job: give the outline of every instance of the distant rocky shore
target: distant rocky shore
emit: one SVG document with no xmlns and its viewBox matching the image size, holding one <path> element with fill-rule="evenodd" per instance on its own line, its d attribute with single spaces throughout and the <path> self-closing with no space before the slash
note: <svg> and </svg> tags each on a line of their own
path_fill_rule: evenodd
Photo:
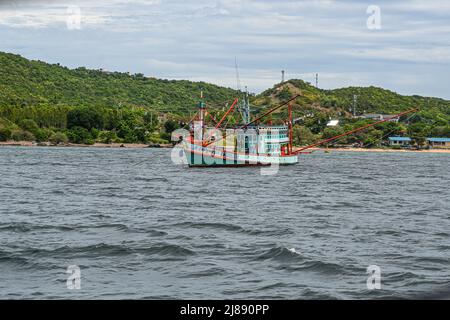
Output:
<svg viewBox="0 0 450 320">
<path fill-rule="evenodd" d="M 153 143 L 149 144 L 131 143 L 113 143 L 109 144 L 101 143 L 97 143 L 90 145 L 84 144 L 62 143 L 56 145 L 49 142 L 40 142 L 40 143 L 28 141 L 7 141 L 5 142 L 0 142 L 0 146 L 9 146 L 32 147 L 83 147 L 106 148 L 171 148 L 173 144 L 157 144 Z"/>
<path fill-rule="evenodd" d="M 96 143 L 92 145 L 82 144 L 76 144 L 70 143 L 54 145 L 49 142 L 40 143 L 27 141 L 7 141 L 5 142 L 0 142 L 0 147 L 5 146 L 32 147 L 76 147 L 111 148 L 172 148 L 173 144 L 142 144 L 136 143 L 132 144 L 126 143 L 113 143 L 109 144 L 101 143 Z M 418 150 L 399 149 L 379 148 L 353 148 L 312 148 L 304 153 L 309 153 L 318 151 L 329 152 L 401 152 L 440 153 L 450 153 L 450 149 L 440 149 Z M 293 148 L 295 150 L 300 148 Z"/>
</svg>

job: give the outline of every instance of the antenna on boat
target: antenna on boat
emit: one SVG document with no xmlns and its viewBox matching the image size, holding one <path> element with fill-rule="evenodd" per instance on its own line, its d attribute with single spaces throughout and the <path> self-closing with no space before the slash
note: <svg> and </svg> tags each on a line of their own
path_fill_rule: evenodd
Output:
<svg viewBox="0 0 450 320">
<path fill-rule="evenodd" d="M 248 89 L 246 85 L 245 87 L 244 97 L 242 100 L 238 108 L 238 109 L 241 114 L 243 122 L 246 126 L 250 121 L 250 107 Z"/>
<path fill-rule="evenodd" d="M 248 124 L 250 121 L 250 109 L 249 98 L 248 89 L 246 85 L 245 87 L 244 98 L 238 108 L 241 114 L 244 124 Z M 241 91 L 241 85 L 240 80 L 239 69 L 237 61 L 237 57 L 235 57 L 235 68 L 236 72 L 237 88 L 238 91 Z"/>
<path fill-rule="evenodd" d="M 205 115 L 206 107 L 204 100 L 204 97 L 203 90 L 201 90 L 200 95 L 200 100 L 198 104 L 198 109 L 199 119 L 202 123 L 204 120 Z M 203 126 L 203 123 L 202 124 Z"/>
</svg>

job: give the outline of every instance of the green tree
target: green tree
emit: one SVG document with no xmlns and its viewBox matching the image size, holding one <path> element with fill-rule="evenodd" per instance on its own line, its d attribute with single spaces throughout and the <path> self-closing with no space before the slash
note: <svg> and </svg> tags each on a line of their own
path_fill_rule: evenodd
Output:
<svg viewBox="0 0 450 320">
<path fill-rule="evenodd" d="M 427 125 L 426 124 L 421 122 L 416 122 L 418 123 L 411 124 L 408 128 L 408 133 L 411 138 L 415 143 L 415 144 L 419 146 L 423 146 L 426 142 L 426 138 L 430 135 L 431 131 L 431 128 Z"/>
<path fill-rule="evenodd" d="M 287 100 L 292 97 L 292 93 L 291 92 L 287 86 L 286 86 L 278 93 L 277 97 L 281 100 Z"/>
<path fill-rule="evenodd" d="M 431 131 L 431 136 L 436 137 L 446 137 L 450 138 L 450 126 L 436 126 L 438 127 L 434 127 Z"/>
<path fill-rule="evenodd" d="M 35 139 L 34 135 L 31 132 L 20 129 L 15 129 L 17 130 L 12 130 L 11 134 L 11 138 L 15 141 L 34 141 Z"/>
<path fill-rule="evenodd" d="M 159 122 L 157 114 L 153 112 L 149 111 L 148 111 L 144 113 L 143 119 L 145 124 L 148 128 L 153 129 L 159 124 Z"/>
<path fill-rule="evenodd" d="M 168 134 L 170 134 L 178 128 L 178 123 L 173 120 L 169 120 L 165 122 L 164 125 L 165 132 Z"/>
<path fill-rule="evenodd" d="M 362 141 L 364 147 L 377 147 L 381 145 L 383 135 L 383 131 L 379 130 L 376 129 L 372 127 L 365 131 L 361 137 L 361 143 Z"/>
<path fill-rule="evenodd" d="M 68 138 L 64 133 L 60 132 L 55 132 L 57 133 L 53 133 L 49 139 L 49 140 L 52 144 L 57 145 L 61 143 L 65 143 L 64 144 L 68 142 Z"/>
<path fill-rule="evenodd" d="M 30 119 L 24 119 L 19 121 L 19 126 L 24 130 L 32 132 L 36 132 L 39 128 L 39 127 L 34 120 Z"/>
<path fill-rule="evenodd" d="M 406 130 L 405 126 L 400 123 L 394 122 L 385 122 L 375 126 L 374 128 L 381 131 L 383 136 L 399 136 L 406 132 Z"/>
<path fill-rule="evenodd" d="M 117 141 L 118 138 L 116 133 L 113 131 L 103 131 L 99 133 L 99 138 L 102 143 L 106 143 L 109 144 L 115 141 Z"/>
<path fill-rule="evenodd" d="M 43 128 L 44 129 L 39 129 L 34 130 L 33 133 L 35 137 L 37 142 L 42 142 L 49 141 L 49 138 L 52 136 L 53 132 L 52 130 Z"/>
<path fill-rule="evenodd" d="M 135 143 L 139 142 L 138 138 L 134 129 L 127 121 L 121 121 L 118 128 L 118 132 L 117 133 L 118 137 L 122 138 L 125 143 Z"/>
<path fill-rule="evenodd" d="M 6 128 L 0 128 L 0 141 L 6 141 L 11 139 L 11 135 L 12 133 L 10 129 Z"/>
<path fill-rule="evenodd" d="M 336 127 L 328 127 L 324 129 L 322 137 L 323 139 L 327 139 L 332 138 L 341 134 L 345 132 L 344 131 L 343 128 L 339 126 L 334 126 Z"/>
<path fill-rule="evenodd" d="M 315 135 L 312 133 L 310 129 L 304 126 L 298 125 L 294 125 L 293 130 L 293 142 L 294 144 L 299 146 L 303 146 L 314 143 L 317 140 Z"/>
<path fill-rule="evenodd" d="M 101 110 L 90 108 L 78 108 L 68 112 L 67 117 L 67 127 L 70 129 L 76 127 L 81 127 L 90 130 L 94 128 L 97 129 L 102 129 L 104 124 L 103 116 Z"/>
<path fill-rule="evenodd" d="M 73 128 L 67 131 L 67 136 L 70 142 L 78 144 L 92 144 L 93 139 L 90 133 L 86 128 L 80 127 L 73 127 Z"/>
</svg>

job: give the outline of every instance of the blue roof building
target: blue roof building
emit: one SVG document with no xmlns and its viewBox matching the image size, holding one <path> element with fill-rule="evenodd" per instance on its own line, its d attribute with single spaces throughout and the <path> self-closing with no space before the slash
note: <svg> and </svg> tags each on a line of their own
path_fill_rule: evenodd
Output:
<svg viewBox="0 0 450 320">
<path fill-rule="evenodd" d="M 427 138 L 428 143 L 431 147 L 436 148 L 446 148 L 444 149 L 450 148 L 450 138 Z"/>
<path fill-rule="evenodd" d="M 450 138 L 436 138 L 432 137 L 426 139 L 427 143 L 428 143 L 429 147 L 436 148 L 441 148 L 450 149 Z M 388 138 L 390 146 L 408 146 L 412 145 L 413 140 L 409 137 L 400 137 L 396 136 L 394 137 L 390 137 Z"/>
<path fill-rule="evenodd" d="M 411 142 L 411 138 L 407 137 L 389 137 L 389 139 L 388 137 L 389 141 L 393 141 L 406 142 Z"/>
<path fill-rule="evenodd" d="M 411 138 L 407 137 L 389 137 L 389 144 L 392 146 L 408 146 L 411 144 L 412 140 Z"/>
<path fill-rule="evenodd" d="M 427 138 L 427 141 L 432 142 L 450 142 L 450 138 Z"/>
</svg>

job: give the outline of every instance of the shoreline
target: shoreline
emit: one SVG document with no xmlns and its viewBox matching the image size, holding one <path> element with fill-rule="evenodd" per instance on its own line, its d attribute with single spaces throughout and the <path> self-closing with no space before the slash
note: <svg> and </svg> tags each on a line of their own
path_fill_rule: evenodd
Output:
<svg viewBox="0 0 450 320">
<path fill-rule="evenodd" d="M 48 142 L 40 143 L 33 142 L 29 141 L 8 141 L 4 142 L 0 142 L 0 147 L 35 147 L 71 147 L 94 148 L 130 148 L 134 149 L 143 148 L 172 148 L 172 144 L 154 144 L 132 143 L 113 143 L 109 144 L 103 143 L 96 143 L 92 145 L 68 143 L 55 145 Z"/>
<path fill-rule="evenodd" d="M 342 148 L 314 148 L 308 149 L 313 152 L 317 151 L 330 152 L 330 153 L 335 151 L 340 152 L 363 152 L 386 153 L 400 153 L 398 152 L 405 153 L 450 153 L 450 149 L 439 149 L 417 150 L 400 149 L 368 148 L 355 148 L 351 147 L 349 148 L 345 148 L 341 147 Z M 299 149 L 301 148 L 297 147 L 293 150 Z"/>
<path fill-rule="evenodd" d="M 96 143 L 92 145 L 67 143 L 68 144 L 63 144 L 53 145 L 48 142 L 46 143 L 39 143 L 27 141 L 8 141 L 4 142 L 0 142 L 0 147 L 66 147 L 98 148 L 127 148 L 131 149 L 148 148 L 173 148 L 172 144 L 153 144 L 131 143 L 113 143 L 109 144 L 103 143 Z M 377 148 L 355 148 L 351 147 L 347 148 L 342 147 L 338 148 L 312 148 L 307 152 L 315 152 L 319 151 L 326 152 L 366 152 L 389 153 L 400 153 L 398 152 L 407 153 L 450 153 L 450 149 L 440 149 L 418 150 L 399 149 Z M 300 149 L 300 147 L 294 147 L 294 151 Z"/>
</svg>

